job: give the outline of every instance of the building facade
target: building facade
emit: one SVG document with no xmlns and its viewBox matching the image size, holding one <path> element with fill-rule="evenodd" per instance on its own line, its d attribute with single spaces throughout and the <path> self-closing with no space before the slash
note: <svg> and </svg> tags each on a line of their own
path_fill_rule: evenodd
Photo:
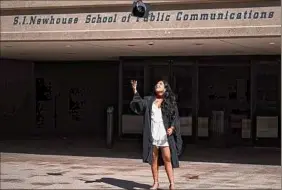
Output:
<svg viewBox="0 0 282 190">
<path fill-rule="evenodd" d="M 182 1 L 148 1 L 151 10 L 148 18 L 139 19 L 130 15 L 132 1 L 1 1 L 1 55 L 0 74 L 1 80 L 0 119 L 4 134 L 50 134 L 77 135 L 90 134 L 97 137 L 106 137 L 106 108 L 114 105 L 115 135 L 119 137 L 138 137 L 142 132 L 142 116 L 136 116 L 129 110 L 128 106 L 133 94 L 130 88 L 130 79 L 138 80 L 138 90 L 143 96 L 151 93 L 153 85 L 157 80 L 164 79 L 168 80 L 177 96 L 181 120 L 181 128 L 184 139 L 190 143 L 214 142 L 218 139 L 226 139 L 222 143 L 230 145 L 280 146 L 281 136 L 281 3 L 275 0 L 264 1 L 238 0 L 226 1 L 206 0 L 201 2 L 192 0 Z"/>
</svg>

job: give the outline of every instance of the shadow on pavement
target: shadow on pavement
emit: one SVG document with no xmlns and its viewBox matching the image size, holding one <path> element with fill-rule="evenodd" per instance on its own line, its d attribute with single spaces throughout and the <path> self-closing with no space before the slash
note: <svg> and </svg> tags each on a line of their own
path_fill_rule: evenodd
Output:
<svg viewBox="0 0 282 190">
<path fill-rule="evenodd" d="M 121 179 L 113 178 L 102 178 L 92 181 L 85 181 L 85 183 L 104 183 L 109 184 L 116 187 L 124 189 L 136 189 L 134 188 L 143 189 L 148 189 L 151 187 L 148 185 L 139 183 L 131 181 Z"/>
<path fill-rule="evenodd" d="M 120 158 L 137 159 L 141 159 L 142 151 L 142 142 L 129 140 L 120 141 L 116 141 L 112 149 L 108 149 L 106 146 L 105 140 L 94 139 L 90 138 L 36 138 L 32 139 L 12 140 L 0 140 L 0 152 L 13 153 L 38 154 L 43 155 L 59 155 L 76 156 L 99 157 Z M 270 165 L 281 165 L 281 149 L 256 148 L 250 147 L 222 148 L 210 148 L 205 146 L 195 145 L 186 145 L 184 152 L 180 158 L 181 161 L 202 162 L 229 163 L 247 164 Z"/>
</svg>

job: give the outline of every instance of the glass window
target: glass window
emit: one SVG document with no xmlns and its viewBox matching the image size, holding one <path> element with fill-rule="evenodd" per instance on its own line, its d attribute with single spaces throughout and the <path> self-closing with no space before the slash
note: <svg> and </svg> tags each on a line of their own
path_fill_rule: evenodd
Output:
<svg viewBox="0 0 282 190">
<path fill-rule="evenodd" d="M 133 114 L 131 110 L 129 108 L 129 104 L 133 97 L 133 92 L 132 90 L 130 81 L 133 80 L 137 80 L 138 84 L 137 89 L 140 95 L 143 97 L 144 93 L 144 68 L 143 66 L 139 66 L 133 65 L 135 66 L 124 66 L 123 71 L 123 114 Z"/>
<path fill-rule="evenodd" d="M 188 66 L 174 66 L 172 69 L 171 85 L 175 94 L 176 93 L 179 110 L 179 114 L 181 117 L 192 116 L 192 106 L 193 108 L 192 101 L 192 88 L 193 82 L 192 84 L 193 79 L 191 73 L 192 68 Z"/>
<path fill-rule="evenodd" d="M 271 110 L 277 114 L 278 104 L 278 76 L 273 74 L 261 74 L 257 76 L 257 108 L 258 114 L 270 114 Z"/>
</svg>

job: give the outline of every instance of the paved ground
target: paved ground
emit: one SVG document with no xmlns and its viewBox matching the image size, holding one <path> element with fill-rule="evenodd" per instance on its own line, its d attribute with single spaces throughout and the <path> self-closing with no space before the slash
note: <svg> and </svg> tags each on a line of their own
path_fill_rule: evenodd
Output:
<svg viewBox="0 0 282 190">
<path fill-rule="evenodd" d="M 109 150 L 102 148 L 94 148 L 90 149 L 84 146 L 71 144 L 68 149 L 62 145 L 56 147 L 37 150 L 39 143 L 42 147 L 42 142 L 30 144 L 30 142 L 20 146 L 23 142 L 14 143 L 12 147 L 10 142 L 0 142 L 1 154 L 1 189 L 11 188 L 24 189 L 100 189 L 104 188 L 109 189 L 148 189 L 152 183 L 152 179 L 150 169 L 147 164 L 143 164 L 140 159 L 140 153 L 137 151 L 132 151 L 123 145 L 116 146 L 116 148 Z M 176 185 L 177 189 L 204 189 L 208 188 L 221 189 L 281 189 L 281 174 L 280 159 L 280 151 L 258 150 L 253 149 L 227 150 L 196 148 L 187 148 L 186 153 L 181 159 L 181 168 L 175 169 Z M 161 189 L 166 189 L 168 186 L 168 181 L 163 168 L 161 168 L 160 175 Z M 83 155 L 78 155 L 79 150 L 89 154 Z M 255 160 L 260 163 L 252 164 L 252 160 Z M 24 151 L 18 147 L 26 147 Z M 77 156 L 69 156 L 75 152 Z M 18 152 L 29 152 L 32 154 L 22 153 Z M 217 159 L 213 156 L 217 154 Z M 222 158 L 221 162 L 218 157 Z"/>
</svg>

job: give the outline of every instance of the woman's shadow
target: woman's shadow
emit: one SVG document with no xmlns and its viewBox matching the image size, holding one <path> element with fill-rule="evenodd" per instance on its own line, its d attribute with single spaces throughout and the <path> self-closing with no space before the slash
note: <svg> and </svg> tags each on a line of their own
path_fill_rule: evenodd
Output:
<svg viewBox="0 0 282 190">
<path fill-rule="evenodd" d="M 143 189 L 148 189 L 151 187 L 148 185 L 139 183 L 131 181 L 119 179 L 113 178 L 102 178 L 100 179 L 99 179 L 91 181 L 85 181 L 85 183 L 106 183 L 111 185 L 114 186 L 124 189 L 136 189 L 134 188 Z"/>
</svg>

